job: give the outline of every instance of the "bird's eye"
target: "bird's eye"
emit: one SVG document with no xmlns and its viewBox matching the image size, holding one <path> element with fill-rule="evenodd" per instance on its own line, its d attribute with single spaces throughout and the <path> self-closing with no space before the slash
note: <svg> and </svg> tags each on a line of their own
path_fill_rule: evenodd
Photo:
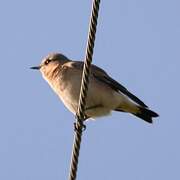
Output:
<svg viewBox="0 0 180 180">
<path fill-rule="evenodd" d="M 43 63 L 46 65 L 48 65 L 51 60 L 49 59 L 48 59 Z"/>
</svg>

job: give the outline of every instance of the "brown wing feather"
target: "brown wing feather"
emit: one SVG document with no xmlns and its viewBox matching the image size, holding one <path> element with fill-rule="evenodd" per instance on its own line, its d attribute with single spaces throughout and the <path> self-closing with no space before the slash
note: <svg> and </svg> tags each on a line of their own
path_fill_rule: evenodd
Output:
<svg viewBox="0 0 180 180">
<path fill-rule="evenodd" d="M 113 79 L 102 69 L 94 65 L 91 65 L 91 74 L 98 80 L 108 85 L 114 90 L 118 92 L 120 91 L 122 93 L 127 96 L 132 100 L 138 104 L 143 107 L 147 107 L 145 108 L 149 107 L 137 97 L 131 93 L 122 85 Z M 84 63 L 80 61 L 71 61 L 71 66 L 72 66 L 81 70 L 83 69 L 83 65 Z"/>
</svg>

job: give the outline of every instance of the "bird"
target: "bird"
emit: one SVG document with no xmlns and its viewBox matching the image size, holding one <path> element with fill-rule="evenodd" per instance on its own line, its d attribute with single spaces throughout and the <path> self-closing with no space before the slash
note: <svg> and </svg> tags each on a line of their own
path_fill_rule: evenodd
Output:
<svg viewBox="0 0 180 180">
<path fill-rule="evenodd" d="M 90 119 L 94 120 L 98 118 L 103 116 L 110 115 L 112 111 L 116 111 L 128 113 L 132 114 L 141 119 L 149 123 L 153 123 L 153 118 L 160 116 L 157 113 L 149 109 L 149 108 L 146 104 L 133 94 L 126 88 L 118 82 L 111 77 L 104 70 L 97 66 L 92 64 L 89 77 L 89 83 L 86 102 L 85 111 L 85 120 Z M 32 69 L 40 71 L 43 77 L 58 96 L 67 108 L 68 108 L 75 116 L 78 108 L 79 97 L 80 93 L 81 81 L 83 69 L 83 62 L 71 60 L 67 57 L 61 53 L 50 53 L 43 59 L 39 66 L 30 67 Z"/>
</svg>

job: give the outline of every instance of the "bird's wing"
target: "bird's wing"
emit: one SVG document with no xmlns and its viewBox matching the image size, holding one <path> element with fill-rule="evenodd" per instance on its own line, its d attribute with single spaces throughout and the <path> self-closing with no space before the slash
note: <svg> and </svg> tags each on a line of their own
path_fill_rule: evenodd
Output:
<svg viewBox="0 0 180 180">
<path fill-rule="evenodd" d="M 127 96 L 132 100 L 138 104 L 144 107 L 149 107 L 137 97 L 131 93 L 122 85 L 113 79 L 102 69 L 94 65 L 91 65 L 91 74 L 98 80 L 108 85 L 114 90 L 118 92 L 120 92 Z M 71 61 L 71 66 L 78 69 L 82 70 L 83 68 L 83 62 L 77 61 Z"/>
</svg>

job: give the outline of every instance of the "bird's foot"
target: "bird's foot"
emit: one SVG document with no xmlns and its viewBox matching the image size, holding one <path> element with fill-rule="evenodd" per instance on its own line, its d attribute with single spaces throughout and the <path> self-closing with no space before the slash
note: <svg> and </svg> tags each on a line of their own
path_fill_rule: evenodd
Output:
<svg viewBox="0 0 180 180">
<path fill-rule="evenodd" d="M 80 126 L 77 125 L 77 122 L 74 122 L 74 131 L 77 132 L 82 131 L 82 132 L 86 130 L 86 124 L 85 126 L 82 122 L 81 126 L 82 128 L 80 130 Z"/>
</svg>

